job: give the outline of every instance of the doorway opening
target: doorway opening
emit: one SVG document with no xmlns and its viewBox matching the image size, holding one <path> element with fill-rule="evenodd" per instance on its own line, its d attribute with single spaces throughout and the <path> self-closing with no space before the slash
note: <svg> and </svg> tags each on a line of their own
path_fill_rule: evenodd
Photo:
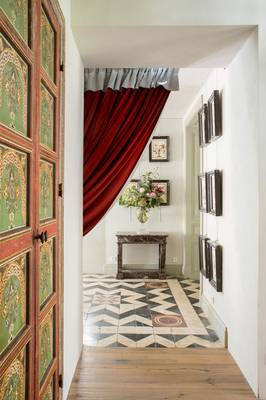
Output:
<svg viewBox="0 0 266 400">
<path fill-rule="evenodd" d="M 200 151 L 197 113 L 184 125 L 185 111 L 214 71 L 210 69 L 180 69 L 180 91 L 171 93 L 151 138 L 142 155 L 132 175 L 119 196 L 120 198 L 130 185 L 136 185 L 144 174 L 151 171 L 157 173 L 159 182 L 167 182 L 168 192 L 165 206 L 152 209 L 144 230 L 138 219 L 134 208 L 126 208 L 121 205 L 118 198 L 113 206 L 94 230 L 84 237 L 84 268 L 83 283 L 84 305 L 84 345 L 94 347 L 166 348 L 207 347 L 223 348 L 225 344 L 220 339 L 208 318 L 201 308 L 200 299 L 200 279 L 198 238 L 200 233 L 200 213 L 198 207 L 198 175 L 200 171 Z M 147 276 L 158 267 L 159 257 L 158 244 L 147 244 L 147 234 L 166 235 L 165 279 L 151 279 Z M 151 145 L 154 140 L 167 140 L 168 150 L 168 162 L 155 162 L 151 160 Z M 127 278 L 122 280 L 117 277 L 117 264 L 119 256 L 119 242 L 123 238 L 124 244 L 122 250 L 123 266 L 127 272 Z M 148 271 L 140 278 L 131 274 L 136 279 L 128 279 L 130 271 Z M 195 81 L 191 87 L 191 76 Z M 133 232 L 135 236 L 131 241 Z"/>
</svg>

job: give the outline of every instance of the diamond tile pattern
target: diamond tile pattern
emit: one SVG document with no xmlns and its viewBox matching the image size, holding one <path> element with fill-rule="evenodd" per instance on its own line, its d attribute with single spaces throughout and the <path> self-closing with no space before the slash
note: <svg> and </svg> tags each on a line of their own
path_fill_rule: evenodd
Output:
<svg viewBox="0 0 266 400">
<path fill-rule="evenodd" d="M 111 275 L 93 275 L 83 274 L 84 316 L 84 344 L 88 346 L 111 347 L 183 347 L 223 347 L 211 325 L 199 305 L 199 282 L 187 279 L 168 279 L 164 281 L 154 280 L 117 280 Z"/>
</svg>

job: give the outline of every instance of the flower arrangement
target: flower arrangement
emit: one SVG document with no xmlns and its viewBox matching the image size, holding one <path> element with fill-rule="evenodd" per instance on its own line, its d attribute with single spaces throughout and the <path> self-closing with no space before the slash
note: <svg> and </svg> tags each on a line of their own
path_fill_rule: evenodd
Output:
<svg viewBox="0 0 266 400">
<path fill-rule="evenodd" d="M 154 172 L 147 172 L 142 175 L 140 180 L 134 185 L 129 186 L 119 198 L 119 204 L 126 207 L 137 207 L 137 216 L 140 222 L 144 223 L 148 220 L 150 208 L 159 207 L 163 201 L 162 197 L 165 193 L 163 187 L 158 183 L 153 183 L 153 180 L 158 178 Z"/>
</svg>

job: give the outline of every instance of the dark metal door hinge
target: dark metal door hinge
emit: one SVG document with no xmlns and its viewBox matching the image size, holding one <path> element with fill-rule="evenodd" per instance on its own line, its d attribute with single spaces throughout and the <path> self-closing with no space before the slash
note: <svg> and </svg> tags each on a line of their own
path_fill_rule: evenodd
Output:
<svg viewBox="0 0 266 400">
<path fill-rule="evenodd" d="M 64 70 L 64 64 L 61 64 L 60 67 L 60 71 L 63 72 Z"/>
<path fill-rule="evenodd" d="M 61 183 L 59 183 L 58 188 L 58 193 L 59 197 L 63 197 L 63 184 Z"/>
<path fill-rule="evenodd" d="M 59 376 L 58 383 L 60 388 L 63 388 L 63 376 L 61 373 Z"/>
</svg>

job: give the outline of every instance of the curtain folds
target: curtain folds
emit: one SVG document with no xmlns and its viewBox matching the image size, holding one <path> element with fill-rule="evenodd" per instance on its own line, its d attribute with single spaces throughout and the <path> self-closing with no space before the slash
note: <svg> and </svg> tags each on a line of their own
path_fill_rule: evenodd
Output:
<svg viewBox="0 0 266 400">
<path fill-rule="evenodd" d="M 84 193 L 83 199 L 84 203 L 84 235 L 88 233 L 100 220 L 108 210 L 125 184 L 137 163 L 156 125 L 170 92 L 159 85 L 158 87 L 150 89 L 141 88 L 137 89 L 123 89 L 119 91 L 109 89 L 105 91 L 86 91 L 84 98 Z"/>
<path fill-rule="evenodd" d="M 178 78 L 179 68 L 85 68 L 84 75 L 84 81 L 85 91 L 90 90 L 94 91 L 101 90 L 107 90 L 108 88 L 116 90 L 120 90 L 123 88 L 127 88 L 136 89 L 141 87 L 144 88 L 154 88 L 162 85 L 165 89 L 173 91 L 179 90 L 179 76 Z"/>
</svg>

